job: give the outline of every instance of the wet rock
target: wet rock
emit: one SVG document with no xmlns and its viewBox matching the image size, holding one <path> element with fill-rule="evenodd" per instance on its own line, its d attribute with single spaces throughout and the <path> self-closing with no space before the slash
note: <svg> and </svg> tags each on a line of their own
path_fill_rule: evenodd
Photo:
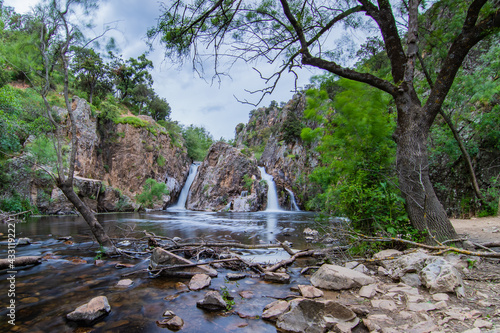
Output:
<svg viewBox="0 0 500 333">
<path fill-rule="evenodd" d="M 192 264 L 192 262 L 171 252 L 170 252 L 158 247 L 153 250 L 153 252 L 151 256 L 149 269 L 152 270 L 161 269 L 162 267 L 178 265 Z M 161 275 L 166 276 L 170 274 L 175 274 L 172 272 L 177 272 L 181 271 L 187 276 L 193 276 L 197 274 L 205 274 L 212 277 L 216 277 L 218 272 L 206 265 L 199 266 L 179 269 L 177 271 L 173 270 L 163 270 Z"/>
<path fill-rule="evenodd" d="M 250 299 L 254 297 L 254 295 L 253 291 L 243 291 L 239 292 L 239 295 L 244 299 Z"/>
<path fill-rule="evenodd" d="M 96 261 L 95 259 L 94 265 L 98 267 L 104 266 L 105 262 L 104 260 L 98 259 Z"/>
<path fill-rule="evenodd" d="M 176 315 L 169 319 L 168 318 L 161 321 L 157 321 L 158 326 L 167 328 L 170 330 L 176 331 L 181 329 L 183 327 L 184 323 L 183 319 Z"/>
<path fill-rule="evenodd" d="M 215 291 L 208 291 L 205 295 L 204 299 L 197 302 L 197 307 L 210 311 L 214 311 L 223 310 L 227 308 L 227 304 L 222 297 L 219 292 Z"/>
<path fill-rule="evenodd" d="M 316 287 L 324 289 L 335 290 L 349 289 L 375 283 L 375 279 L 362 273 L 336 265 L 325 264 L 321 266 L 319 270 L 314 273 L 310 280 L 312 284 Z"/>
<path fill-rule="evenodd" d="M 17 242 L 16 246 L 23 246 L 30 245 L 32 242 L 33 241 L 29 238 L 19 238 Z"/>
<path fill-rule="evenodd" d="M 290 281 L 290 276 L 286 273 L 266 272 L 263 277 L 264 280 L 267 281 L 279 283 L 289 283 Z"/>
<path fill-rule="evenodd" d="M 209 286 L 211 282 L 211 277 L 205 274 L 195 274 L 191 279 L 189 285 L 189 289 L 195 291 L 203 289 Z"/>
<path fill-rule="evenodd" d="M 122 279 L 124 280 L 120 280 L 117 284 L 117 287 L 121 287 L 126 288 L 132 285 L 133 283 L 134 282 L 130 279 Z"/>
<path fill-rule="evenodd" d="M 356 314 L 342 304 L 332 301 L 319 301 L 307 299 L 296 299 L 290 302 L 290 310 L 277 318 L 276 326 L 278 329 L 288 332 L 300 332 L 321 333 L 339 323 L 349 322 L 357 319 Z"/>
<path fill-rule="evenodd" d="M 264 309 L 262 316 L 263 319 L 272 321 L 276 321 L 279 316 L 280 316 L 289 310 L 289 303 L 285 301 L 279 300 L 278 300 L 267 305 Z"/>
<path fill-rule="evenodd" d="M 426 261 L 426 265 L 423 269 L 420 274 L 423 283 L 429 290 L 431 294 L 437 293 L 456 292 L 456 289 L 463 285 L 462 279 L 459 272 L 448 262 L 444 258 L 433 257 Z"/>
<path fill-rule="evenodd" d="M 323 291 L 313 286 L 305 285 L 299 285 L 298 288 L 301 295 L 306 298 L 314 298 L 323 297 Z"/>
<path fill-rule="evenodd" d="M 319 232 L 316 230 L 312 229 L 308 227 L 303 230 L 303 233 L 306 238 L 307 237 L 318 238 L 319 236 Z"/>
<path fill-rule="evenodd" d="M 180 292 L 184 292 L 189 291 L 189 289 L 187 285 L 181 282 L 177 282 L 175 285 L 176 290 Z"/>
<path fill-rule="evenodd" d="M 74 321 L 82 321 L 88 324 L 101 317 L 107 314 L 111 311 L 111 308 L 106 297 L 104 296 L 99 296 L 92 299 L 87 303 L 80 306 L 72 312 L 66 315 L 67 319 Z"/>
<path fill-rule="evenodd" d="M 245 278 L 246 276 L 246 274 L 244 273 L 228 273 L 226 276 L 227 279 L 230 280 L 240 280 Z"/>
</svg>

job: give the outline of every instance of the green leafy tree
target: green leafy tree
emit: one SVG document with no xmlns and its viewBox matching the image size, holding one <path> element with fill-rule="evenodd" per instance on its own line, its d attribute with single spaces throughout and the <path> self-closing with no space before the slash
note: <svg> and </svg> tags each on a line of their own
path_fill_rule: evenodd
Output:
<svg viewBox="0 0 500 333">
<path fill-rule="evenodd" d="M 127 101 L 127 99 L 131 99 L 137 86 L 142 84 L 149 89 L 153 82 L 151 74 L 149 70 L 153 69 L 153 65 L 152 61 L 147 59 L 145 54 L 140 55 L 138 58 L 129 58 L 126 62 L 121 58 L 114 55 L 110 52 L 110 54 L 112 61 L 111 65 L 114 76 L 114 82 L 116 90 L 119 92 L 119 97 L 121 101 Z"/>
<path fill-rule="evenodd" d="M 202 161 L 207 154 L 210 147 L 214 141 L 212 136 L 204 127 L 200 127 L 193 125 L 191 125 L 185 128 L 184 127 L 182 134 L 184 138 L 187 149 L 188 155 L 190 158 L 196 161 Z"/>
<path fill-rule="evenodd" d="M 422 231 L 427 231 L 438 239 L 454 239 L 457 235 L 436 195 L 429 176 L 429 163 L 427 144 L 430 129 L 448 94 L 459 69 L 467 55 L 480 41 L 489 36 L 498 33 L 500 25 L 500 12 L 498 2 L 494 0 L 476 0 L 449 4 L 449 0 L 436 1 L 431 8 L 443 3 L 442 10 L 457 18 L 449 30 L 442 30 L 431 24 L 425 27 L 426 33 L 445 45 L 442 49 L 446 51 L 442 62 L 436 64 L 434 85 L 425 95 L 416 89 L 418 53 L 420 43 L 419 34 L 422 30 L 422 18 L 431 13 L 424 2 L 417 0 L 391 2 L 386 0 L 331 1 L 327 2 L 286 0 L 249 2 L 243 1 L 218 1 L 204 0 L 188 3 L 178 0 L 167 5 L 156 26 L 147 33 L 149 37 L 159 36 L 166 50 L 166 55 L 176 60 L 192 55 L 193 64 L 202 66 L 205 62 L 207 48 L 215 58 L 215 74 L 223 74 L 220 66 L 222 57 L 252 61 L 258 58 L 281 64 L 274 76 L 265 79 L 271 85 L 260 91 L 270 93 L 283 73 L 304 66 L 314 67 L 348 79 L 368 84 L 390 95 L 394 101 L 397 115 L 396 126 L 393 135 L 397 145 L 397 171 L 401 192 L 406 201 L 406 210 L 413 226 Z M 390 77 L 362 69 L 352 69 L 342 61 L 342 55 L 349 54 L 349 46 L 329 38 L 339 26 L 347 27 L 347 33 L 368 31 L 371 37 L 382 37 L 384 57 L 390 64 Z"/>
<path fill-rule="evenodd" d="M 87 93 L 89 102 L 92 105 L 94 96 L 101 98 L 105 96 L 108 93 L 112 91 L 112 82 L 110 76 L 110 70 L 108 65 L 104 61 L 99 54 L 97 54 L 94 50 L 89 48 L 75 47 L 73 59 L 71 66 L 73 73 L 76 77 L 76 85 L 81 89 Z"/>
</svg>

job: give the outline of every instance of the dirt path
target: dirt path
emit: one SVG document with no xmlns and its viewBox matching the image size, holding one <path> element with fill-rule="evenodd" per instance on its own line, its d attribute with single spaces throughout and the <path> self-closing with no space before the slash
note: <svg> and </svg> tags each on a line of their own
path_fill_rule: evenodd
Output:
<svg viewBox="0 0 500 333">
<path fill-rule="evenodd" d="M 495 217 L 476 218 L 466 219 L 450 219 L 458 234 L 463 235 L 468 235 L 469 239 L 474 242 L 482 243 L 487 242 L 500 241 L 500 216 Z"/>
</svg>

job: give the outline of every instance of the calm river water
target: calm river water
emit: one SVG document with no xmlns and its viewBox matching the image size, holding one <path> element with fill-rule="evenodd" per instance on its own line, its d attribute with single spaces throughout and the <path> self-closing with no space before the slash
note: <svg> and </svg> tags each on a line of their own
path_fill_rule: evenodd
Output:
<svg viewBox="0 0 500 333">
<path fill-rule="evenodd" d="M 45 257 L 41 265 L 19 270 L 15 276 L 15 298 L 8 296 L 9 284 L 7 271 L 0 271 L 0 317 L 0 332 L 168 332 L 168 329 L 158 327 L 155 322 L 163 319 L 162 314 L 167 310 L 172 310 L 185 321 L 182 332 L 276 332 L 275 326 L 260 319 L 264 306 L 279 298 L 290 294 L 290 286 L 309 283 L 299 273 L 299 268 L 291 269 L 292 285 L 281 285 L 264 282 L 257 276 L 250 276 L 237 282 L 228 282 L 224 277 L 230 270 L 220 269 L 218 277 L 213 279 L 209 289 L 216 290 L 227 288 L 236 301 L 232 311 L 224 314 L 206 312 L 196 307 L 196 302 L 204 297 L 206 290 L 179 293 L 174 286 L 178 282 L 188 283 L 189 279 L 175 278 L 150 278 L 146 272 L 129 276 L 134 282 L 128 289 L 115 287 L 124 274 L 147 268 L 149 261 L 148 256 L 132 259 L 121 257 L 107 260 L 99 267 L 95 265 L 97 245 L 91 241 L 90 232 L 84 220 L 75 216 L 32 217 L 25 223 L 16 223 L 16 237 L 30 237 L 34 244 L 16 247 L 16 256 L 37 255 Z M 143 236 L 142 229 L 160 236 L 179 237 L 184 240 L 201 238 L 207 241 L 235 241 L 247 244 L 275 243 L 286 240 L 293 242 L 293 249 L 304 249 L 306 245 L 301 231 L 307 226 L 314 227 L 315 214 L 302 212 L 213 213 L 185 211 L 173 212 L 164 211 L 151 213 L 103 214 L 97 217 L 113 237 Z M 111 306 L 111 314 L 87 327 L 79 326 L 65 319 L 65 315 L 94 297 L 106 295 Z M 289 257 L 285 252 L 279 249 L 240 251 L 242 255 L 259 262 L 272 261 Z M 0 248 L 0 258 L 7 258 L 7 224 L 1 224 L 0 229 L 2 244 Z M 15 326 L 8 324 L 7 307 L 11 299 L 15 299 L 16 312 Z M 254 295 L 249 299 L 238 296 L 241 291 L 252 291 Z M 58 238 L 67 236 L 73 236 L 71 243 Z M 130 264 L 127 268 L 115 268 L 118 263 Z"/>
</svg>

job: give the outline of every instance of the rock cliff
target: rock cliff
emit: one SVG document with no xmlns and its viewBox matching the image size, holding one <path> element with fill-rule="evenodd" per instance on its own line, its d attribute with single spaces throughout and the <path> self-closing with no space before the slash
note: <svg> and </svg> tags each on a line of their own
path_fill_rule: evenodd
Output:
<svg viewBox="0 0 500 333">
<path fill-rule="evenodd" d="M 236 128 L 236 145 L 252 151 L 258 159 L 258 164 L 265 167 L 267 173 L 273 176 L 277 187 L 280 205 L 284 209 L 291 209 L 291 197 L 287 189 L 293 192 L 298 205 L 303 209 L 306 201 L 317 193 L 308 180 L 308 176 L 318 164 L 318 156 L 313 147 L 303 142 L 300 137 L 302 127 L 315 127 L 315 123 L 305 121 L 303 114 L 306 104 L 305 95 L 297 94 L 287 103 L 279 107 L 273 102 L 269 108 L 260 108 L 251 112 L 248 124 L 239 124 Z"/>
<path fill-rule="evenodd" d="M 219 211 L 223 210 L 240 211 L 255 211 L 262 210 L 265 206 L 267 190 L 267 186 L 259 181 L 262 179 L 256 161 L 243 154 L 241 150 L 222 142 L 216 142 L 210 149 L 205 159 L 200 166 L 191 188 L 187 201 L 186 208 L 191 210 L 210 211 Z"/>
<path fill-rule="evenodd" d="M 77 121 L 78 148 L 75 169 L 75 187 L 80 197 L 96 212 L 117 211 L 128 211 L 136 208 L 135 197 L 142 192 L 144 183 L 149 177 L 159 182 L 165 182 L 171 194 L 165 197 L 163 203 L 158 203 L 154 208 L 162 208 L 177 199 L 187 176 L 191 162 L 188 157 L 182 139 L 170 135 L 149 116 L 127 116 L 119 118 L 117 122 L 94 117 L 87 102 L 83 99 L 75 98 L 73 104 L 73 111 Z M 73 208 L 58 189 L 48 186 L 47 181 L 35 176 L 31 181 L 31 201 L 37 205 L 42 213 L 61 214 L 72 212 Z M 64 119 L 65 109 L 57 109 L 56 112 Z"/>
</svg>

